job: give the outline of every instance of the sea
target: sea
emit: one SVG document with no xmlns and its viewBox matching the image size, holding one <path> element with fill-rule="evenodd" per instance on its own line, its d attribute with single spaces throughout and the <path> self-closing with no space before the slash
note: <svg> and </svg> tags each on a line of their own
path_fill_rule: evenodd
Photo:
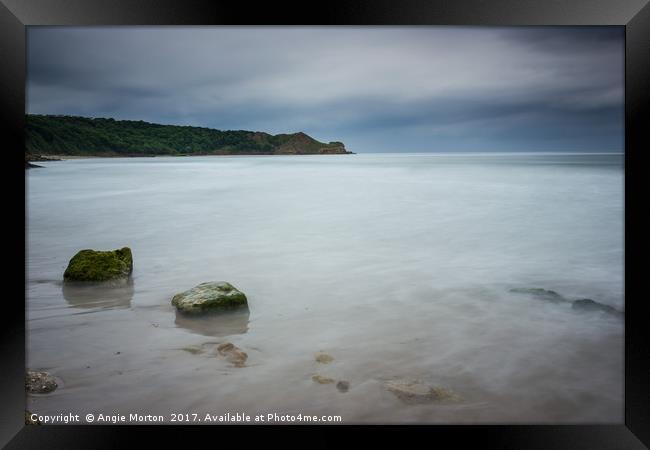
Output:
<svg viewBox="0 0 650 450">
<path fill-rule="evenodd" d="M 231 418 L 238 413 L 265 423 L 422 424 L 622 424 L 624 420 L 624 154 L 550 153 L 372 153 L 342 155 L 95 158 L 37 162 L 44 167 L 26 170 L 26 335 L 27 369 L 51 372 L 60 386 L 53 393 L 28 395 L 27 409 L 40 415 L 86 414 L 163 416 L 165 423 L 210 423 L 205 416 Z M 118 286 L 70 286 L 61 281 L 69 260 L 81 249 L 111 250 L 126 246 L 133 250 L 134 268 L 130 281 Z M 246 294 L 250 308 L 243 313 L 192 318 L 177 313 L 170 300 L 175 295 L 206 281 L 227 281 Z M 386 388 L 390 381 L 453 391 L 453 399 L 406 397 Z M 229 341 L 248 355 L 245 367 L 235 367 L 216 352 L 216 345 Z M 620 315 L 574 309 L 572 301 L 587 298 L 620 311 Z M 551 289 L 564 299 L 558 303 L 520 290 Z M 333 361 L 320 364 L 314 356 L 320 352 L 330 355 Z M 332 383 L 315 382 L 315 375 Z"/>
</svg>

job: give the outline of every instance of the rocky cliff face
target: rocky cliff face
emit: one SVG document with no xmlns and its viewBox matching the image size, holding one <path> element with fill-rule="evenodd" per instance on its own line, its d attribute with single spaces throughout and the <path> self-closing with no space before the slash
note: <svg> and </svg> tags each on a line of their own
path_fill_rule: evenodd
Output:
<svg viewBox="0 0 650 450">
<path fill-rule="evenodd" d="M 274 152 L 276 154 L 347 154 L 351 153 L 346 150 L 343 143 L 339 142 L 331 142 L 328 144 L 324 144 L 312 138 L 303 132 L 300 132 L 290 135 L 289 139 L 278 147 Z"/>
<path fill-rule="evenodd" d="M 319 153 L 322 154 L 352 154 L 352 152 L 347 151 L 344 146 L 338 146 L 336 147 L 327 147 L 320 149 Z"/>
</svg>

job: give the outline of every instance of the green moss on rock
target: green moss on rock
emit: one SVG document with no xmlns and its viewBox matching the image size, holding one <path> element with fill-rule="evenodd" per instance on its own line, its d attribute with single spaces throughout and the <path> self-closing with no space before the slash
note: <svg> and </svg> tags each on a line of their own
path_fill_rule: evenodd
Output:
<svg viewBox="0 0 650 450">
<path fill-rule="evenodd" d="M 64 280 L 69 281 L 90 281 L 99 282 L 128 277 L 131 273 L 133 268 L 133 260 L 130 248 L 126 247 L 112 251 L 98 251 L 87 249 L 79 251 L 70 261 L 64 275 Z"/>
<path fill-rule="evenodd" d="M 184 292 L 178 294 L 173 297 L 171 302 L 179 311 L 192 314 L 205 312 L 209 311 L 228 310 L 247 306 L 247 297 L 228 282 L 206 282 Z"/>
</svg>

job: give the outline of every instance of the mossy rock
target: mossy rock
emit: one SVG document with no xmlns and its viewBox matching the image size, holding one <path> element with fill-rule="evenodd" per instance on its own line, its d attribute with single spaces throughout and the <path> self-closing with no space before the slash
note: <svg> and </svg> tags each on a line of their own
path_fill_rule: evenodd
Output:
<svg viewBox="0 0 650 450">
<path fill-rule="evenodd" d="M 98 251 L 87 249 L 79 251 L 70 261 L 64 275 L 64 281 L 84 281 L 99 282 L 117 279 L 126 278 L 132 273 L 133 267 L 133 261 L 131 249 L 127 247 L 111 251 Z"/>
<path fill-rule="evenodd" d="M 247 299 L 244 293 L 243 293 L 227 282 L 206 282 L 184 292 L 175 295 L 172 299 L 171 303 L 181 312 L 190 314 L 194 314 L 213 311 L 228 310 L 247 307 Z"/>
</svg>

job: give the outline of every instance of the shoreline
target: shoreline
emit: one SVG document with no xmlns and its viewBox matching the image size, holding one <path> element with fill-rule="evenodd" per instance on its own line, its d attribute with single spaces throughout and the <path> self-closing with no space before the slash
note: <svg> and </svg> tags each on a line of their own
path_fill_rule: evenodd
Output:
<svg viewBox="0 0 650 450">
<path fill-rule="evenodd" d="M 285 153 L 280 154 L 268 153 L 249 153 L 227 154 L 209 154 L 157 155 L 57 155 L 53 154 L 41 155 L 33 155 L 37 158 L 27 160 L 30 162 L 45 162 L 84 159 L 103 158 L 101 159 L 118 158 L 140 158 L 171 157 L 228 156 L 307 156 L 330 155 L 356 155 L 356 152 L 348 152 L 346 153 L 297 153 L 293 154 Z M 624 152 L 407 152 L 372 152 L 364 154 L 387 155 L 411 156 L 415 155 L 422 156 L 505 156 L 521 155 L 544 156 L 599 156 L 624 155 Z"/>
<path fill-rule="evenodd" d="M 170 157 L 174 158 L 179 157 L 195 157 L 216 156 L 220 157 L 225 156 L 309 156 L 332 155 L 344 155 L 357 154 L 353 152 L 348 152 L 346 153 L 283 153 L 279 154 L 269 153 L 248 153 L 226 154 L 200 154 L 166 155 L 84 155 L 38 155 L 41 159 L 37 161 L 59 161 L 79 159 L 106 158 L 145 158 L 166 157 Z"/>
</svg>

